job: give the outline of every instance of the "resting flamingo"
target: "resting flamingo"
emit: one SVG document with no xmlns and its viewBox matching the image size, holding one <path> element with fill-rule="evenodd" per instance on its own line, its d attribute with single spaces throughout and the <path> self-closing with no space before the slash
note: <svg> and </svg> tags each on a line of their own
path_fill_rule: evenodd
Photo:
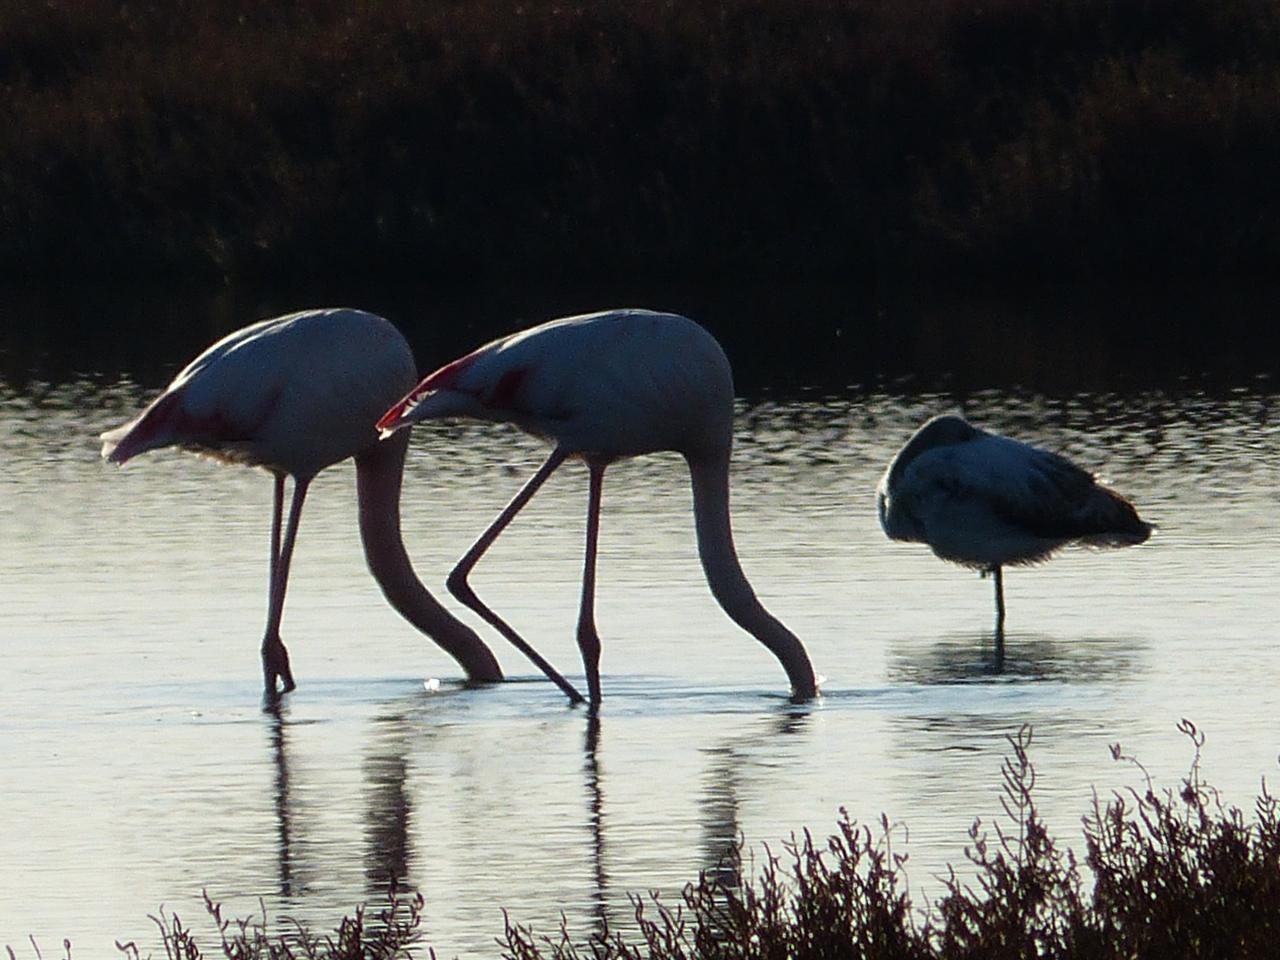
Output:
<svg viewBox="0 0 1280 960">
<path fill-rule="evenodd" d="M 356 462 L 360 530 L 368 565 L 390 604 L 455 658 L 472 681 L 500 681 L 503 675 L 495 657 L 474 631 L 446 611 L 419 582 L 406 553 L 400 531 L 399 503 L 408 436 L 380 443 L 372 425 L 376 417 L 418 377 L 409 344 L 387 319 L 353 309 L 308 310 L 259 322 L 229 334 L 195 358 L 137 418 L 102 435 L 104 458 L 119 465 L 149 450 L 174 445 L 222 461 L 266 468 L 275 478 L 271 539 L 269 612 L 261 649 L 266 696 L 271 699 L 296 687 L 280 628 L 290 563 L 302 508 L 310 483 L 322 469 L 352 456 Z M 281 526 L 286 475 L 294 481 L 289 517 L 282 541 Z"/>
<path fill-rule="evenodd" d="M 555 444 L 548 458 L 459 562 L 446 582 L 452 593 L 509 639 L 519 638 L 514 630 L 478 598 L 466 580 L 478 560 L 553 472 L 570 456 L 585 461 L 589 475 L 586 547 L 577 638 L 587 676 L 592 714 L 598 711 L 601 695 L 599 672 L 600 642 L 594 619 L 595 572 L 603 478 L 607 466 L 621 459 L 658 451 L 682 453 L 690 471 L 699 557 L 714 597 L 730 617 L 777 656 L 789 678 L 794 698 L 813 698 L 817 682 L 802 642 L 761 605 L 739 565 L 732 537 L 729 504 L 729 470 L 733 421 L 733 390 L 730 366 L 718 342 L 694 321 L 673 314 L 631 309 L 557 319 L 491 342 L 426 377 L 377 423 L 385 435 L 422 419 L 460 416 L 511 423 Z"/>
<path fill-rule="evenodd" d="M 1117 547 L 1143 543 L 1154 528 L 1140 518 L 1130 502 L 1063 457 L 1016 440 L 981 430 L 957 415 L 936 416 L 919 428 L 892 460 L 877 490 L 880 524 L 890 539 L 927 543 L 938 557 L 994 575 L 997 643 L 1002 643 L 1005 618 L 1002 566 L 1043 562 L 1064 545 L 1075 543 L 1093 547 Z"/>
</svg>

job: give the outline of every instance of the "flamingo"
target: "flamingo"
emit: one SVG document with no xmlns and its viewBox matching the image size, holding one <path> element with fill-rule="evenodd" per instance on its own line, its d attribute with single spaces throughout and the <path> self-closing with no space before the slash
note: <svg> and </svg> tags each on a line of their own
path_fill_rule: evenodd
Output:
<svg viewBox="0 0 1280 960">
<path fill-rule="evenodd" d="M 163 393 L 132 421 L 102 434 L 102 457 L 119 465 L 149 450 L 173 445 L 224 462 L 263 467 L 275 477 L 271 539 L 269 611 L 261 650 L 266 694 L 269 701 L 296 688 L 287 652 L 279 633 L 290 563 L 304 499 L 314 477 L 324 468 L 353 456 L 356 463 L 360 531 L 369 568 L 392 606 L 457 660 L 471 681 L 485 682 L 503 679 L 497 660 L 476 633 L 442 607 L 416 577 L 401 538 L 399 504 L 408 436 L 382 443 L 371 425 L 380 412 L 418 377 L 409 344 L 390 322 L 372 314 L 346 308 L 301 312 L 262 321 L 233 332 L 204 351 L 175 377 Z M 280 540 L 286 476 L 294 478 L 288 523 Z"/>
<path fill-rule="evenodd" d="M 1061 547 L 1073 543 L 1094 547 L 1120 547 L 1145 542 L 1155 528 L 1140 518 L 1133 504 L 1063 457 L 1019 441 L 978 429 L 959 416 L 947 415 L 932 418 L 918 429 L 892 460 L 877 489 L 879 523 L 890 539 L 927 543 L 938 557 L 994 575 L 997 644 L 1002 644 L 1005 615 L 1002 568 L 1006 564 L 1025 565 L 1045 561 Z"/>
<path fill-rule="evenodd" d="M 513 642 L 519 635 L 478 598 L 467 582 L 471 570 L 509 523 L 562 462 L 572 457 L 586 462 L 589 478 L 586 543 L 577 639 L 588 681 L 591 713 L 597 714 L 601 699 L 599 671 L 600 641 L 594 618 L 594 595 L 600 507 L 605 469 L 618 460 L 659 451 L 682 453 L 690 472 L 698 552 L 711 592 L 728 616 L 775 654 L 789 677 L 794 698 L 808 699 L 816 695 L 815 675 L 802 642 L 761 605 L 740 566 L 731 531 L 729 473 L 733 420 L 733 389 L 730 365 L 718 342 L 686 316 L 635 309 L 623 309 L 553 320 L 493 341 L 430 374 L 377 422 L 384 436 L 422 419 L 460 416 L 509 423 L 553 443 L 551 454 L 456 565 L 446 583 L 452 594 Z"/>
</svg>

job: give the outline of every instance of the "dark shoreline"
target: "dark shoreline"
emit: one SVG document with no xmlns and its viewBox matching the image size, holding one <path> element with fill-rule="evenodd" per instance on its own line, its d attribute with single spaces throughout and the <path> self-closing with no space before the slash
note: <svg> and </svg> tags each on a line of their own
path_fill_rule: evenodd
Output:
<svg viewBox="0 0 1280 960">
<path fill-rule="evenodd" d="M 730 283 L 676 283 L 638 276 L 624 282 L 592 281 L 565 287 L 536 282 L 461 286 L 381 283 L 337 275 L 311 282 L 142 284 L 71 284 L 0 288 L 0 382 L 20 389 L 33 382 L 64 383 L 86 378 L 107 383 L 127 380 L 153 390 L 163 386 L 189 358 L 229 331 L 261 318 L 313 307 L 355 306 L 384 315 L 406 333 L 423 373 L 499 335 L 557 316 L 631 305 L 682 312 L 706 326 L 722 343 L 734 367 L 737 392 L 747 400 L 847 394 L 851 392 L 940 392 L 958 398 L 984 389 L 1027 390 L 1048 396 L 1159 391 L 1169 394 L 1279 391 L 1273 357 L 1280 351 L 1280 284 L 1272 283 L 1060 284 L 959 293 L 920 286 L 885 289 L 854 283 L 781 283 L 757 277 Z"/>
<path fill-rule="evenodd" d="M 122 5 L 106 0 L 58 0 L 0 10 L 0 78 L 7 122 L 0 124 L 0 276 L 12 282 L 57 283 L 65 278 L 307 280 L 334 274 L 426 282 L 573 282 L 578 279 L 762 277 L 894 285 L 919 279 L 954 289 L 987 284 L 1270 276 L 1280 252 L 1280 6 L 1273 0 L 1168 0 L 1164 3 L 1038 0 L 813 3 L 809 0 L 720 0 L 714 3 L 562 4 L 485 0 L 423 5 L 406 0 L 356 7 L 330 0 L 309 4 Z"/>
</svg>

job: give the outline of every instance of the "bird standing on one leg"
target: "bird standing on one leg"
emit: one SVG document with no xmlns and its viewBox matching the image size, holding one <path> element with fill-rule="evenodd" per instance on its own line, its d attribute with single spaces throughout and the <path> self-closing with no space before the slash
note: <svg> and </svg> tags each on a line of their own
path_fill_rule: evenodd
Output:
<svg viewBox="0 0 1280 960">
<path fill-rule="evenodd" d="M 959 416 L 938 416 L 921 426 L 892 460 L 876 492 L 881 527 L 891 539 L 927 543 L 938 557 L 994 575 L 997 645 L 1002 645 L 1004 623 L 1003 566 L 1043 562 L 1060 548 L 1072 542 L 1094 547 L 1117 547 L 1143 543 L 1154 528 L 1139 517 L 1133 505 L 1114 491 L 1097 483 L 1093 475 L 1056 454 L 976 428 Z"/>
<path fill-rule="evenodd" d="M 269 612 L 262 648 L 265 694 L 270 700 L 296 687 L 279 630 L 290 566 L 302 506 L 310 483 L 322 469 L 352 456 L 356 462 L 360 530 L 368 564 L 390 604 L 455 658 L 472 681 L 498 681 L 503 677 L 495 657 L 473 631 L 446 611 L 418 581 L 401 540 L 399 505 L 408 434 L 392 443 L 380 443 L 372 424 L 381 411 L 417 379 L 411 348 L 394 326 L 383 318 L 356 310 L 312 310 L 262 321 L 233 332 L 204 351 L 136 419 L 103 434 L 102 456 L 117 465 L 149 450 L 173 445 L 225 462 L 263 467 L 275 476 L 274 507 L 271 539 Z M 288 521 L 281 538 L 285 477 L 295 479 Z"/>
<path fill-rule="evenodd" d="M 462 416 L 510 423 L 556 444 L 547 460 L 464 556 L 447 581 L 454 595 L 515 643 L 519 634 L 477 598 L 467 582 L 468 574 L 487 549 L 557 467 L 571 456 L 586 462 L 590 480 L 586 551 L 577 634 L 594 712 L 601 700 L 599 669 L 600 643 L 594 620 L 594 586 L 603 474 L 611 462 L 666 449 L 683 455 L 690 469 L 699 555 L 713 595 L 733 620 L 763 643 L 783 663 L 796 698 L 813 698 L 817 683 L 803 644 L 761 605 L 740 567 L 732 538 L 729 507 L 729 465 L 733 427 L 733 390 L 730 364 L 716 340 L 695 322 L 678 315 L 639 310 L 617 310 L 551 321 L 492 342 L 429 375 L 377 423 L 385 433 L 423 419 Z"/>
</svg>

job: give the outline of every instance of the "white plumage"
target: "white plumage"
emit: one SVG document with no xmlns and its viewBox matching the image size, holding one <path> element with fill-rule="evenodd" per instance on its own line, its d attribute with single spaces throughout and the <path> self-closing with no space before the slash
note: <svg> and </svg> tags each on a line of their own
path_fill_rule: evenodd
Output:
<svg viewBox="0 0 1280 960">
<path fill-rule="evenodd" d="M 431 374 L 411 393 L 399 416 L 408 421 L 453 416 L 509 422 L 536 436 L 552 440 L 572 453 L 607 461 L 659 451 L 723 446 L 732 432 L 733 394 L 731 367 L 718 343 L 701 327 L 683 316 L 632 309 L 561 318 L 497 339 Z"/>
<path fill-rule="evenodd" d="M 729 362 L 715 339 L 692 320 L 676 315 L 631 308 L 555 320 L 494 341 L 431 374 L 383 417 L 378 426 L 388 432 L 424 418 L 463 416 L 513 423 L 556 444 L 551 456 L 463 558 L 448 580 L 453 593 L 519 646 L 525 644 L 518 634 L 478 599 L 465 580 L 470 570 L 519 510 L 565 458 L 580 457 L 590 470 L 587 546 L 578 634 L 593 710 L 599 706 L 599 640 L 594 623 L 594 583 L 600 500 L 605 467 L 618 459 L 663 450 L 681 453 L 690 467 L 699 552 L 712 592 L 729 615 L 775 654 L 787 672 L 796 697 L 812 697 L 817 690 L 812 668 L 801 642 L 761 606 L 739 565 L 730 527 L 728 474 L 733 422 L 733 386 Z M 551 674 L 575 700 L 580 695 L 557 674 Z"/>
<path fill-rule="evenodd" d="M 103 457 L 119 464 L 145 451 L 165 446 L 177 446 L 225 460 L 259 466 L 296 476 L 310 476 L 372 445 L 378 437 L 372 425 L 388 402 L 414 382 L 418 373 L 408 343 L 389 321 L 358 310 L 331 309 L 306 311 L 257 322 L 233 332 L 198 355 L 136 419 L 103 435 Z"/>
<path fill-rule="evenodd" d="M 270 607 L 262 651 L 267 696 L 294 689 L 294 682 L 279 631 L 290 560 L 306 489 L 319 470 L 352 456 L 356 458 L 361 530 L 368 563 L 390 602 L 409 620 L 425 631 L 461 663 L 472 680 L 501 680 L 498 663 L 473 631 L 447 613 L 417 580 L 403 547 L 399 523 L 399 498 L 407 438 L 380 444 L 374 424 L 381 411 L 416 380 L 416 367 L 408 343 L 388 320 L 359 310 L 333 309 L 305 311 L 256 323 L 233 332 L 204 351 L 135 419 L 102 435 L 104 457 L 117 465 L 156 447 L 176 446 L 226 462 L 264 467 L 275 476 Z M 294 477 L 294 490 L 287 531 L 281 542 L 284 477 Z"/>
<path fill-rule="evenodd" d="M 939 416 L 922 425 L 894 457 L 878 487 L 877 504 L 881 526 L 891 539 L 927 543 L 940 558 L 995 574 L 998 634 L 1004 623 L 1002 566 L 1041 562 L 1069 543 L 1099 547 L 1115 547 L 1141 543 L 1151 535 L 1152 526 L 1140 519 L 1133 505 L 1114 491 L 1097 483 L 1093 475 L 1060 456 L 1013 439 L 985 432 L 957 416 Z"/>
</svg>

